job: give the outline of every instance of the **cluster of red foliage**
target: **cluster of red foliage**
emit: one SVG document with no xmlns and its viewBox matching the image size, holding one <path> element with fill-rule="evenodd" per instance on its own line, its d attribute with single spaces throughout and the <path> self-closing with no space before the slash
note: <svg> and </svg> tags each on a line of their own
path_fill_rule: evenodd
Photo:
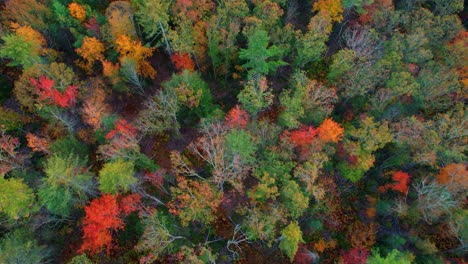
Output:
<svg viewBox="0 0 468 264">
<path fill-rule="evenodd" d="M 379 190 L 383 192 L 389 189 L 390 189 L 401 192 L 401 193 L 406 194 L 408 191 L 409 178 L 410 178 L 409 174 L 401 171 L 398 171 L 393 174 L 393 179 L 394 183 L 392 184 L 384 184 L 386 185 L 380 187 Z"/>
<path fill-rule="evenodd" d="M 144 175 L 144 179 L 146 180 L 152 185 L 158 188 L 159 189 L 161 189 L 164 182 L 164 176 L 165 170 L 161 169 L 158 170 L 154 172 L 145 172 Z"/>
<path fill-rule="evenodd" d="M 108 141 L 109 140 L 113 138 L 117 136 L 115 135 L 122 135 L 126 137 L 135 137 L 137 133 L 137 129 L 130 124 L 125 120 L 124 119 L 120 119 L 115 122 L 115 128 L 108 133 L 105 137 Z"/>
<path fill-rule="evenodd" d="M 293 263 L 298 264 L 303 264 L 314 263 L 314 262 L 318 256 L 318 255 L 315 254 L 307 249 L 306 245 L 302 243 L 301 242 L 294 258 L 294 259 Z"/>
<path fill-rule="evenodd" d="M 89 251 L 91 255 L 98 253 L 104 249 L 106 249 L 108 254 L 112 248 L 112 232 L 124 228 L 124 224 L 122 217 L 140 209 L 139 202 L 141 198 L 139 194 L 134 194 L 122 197 L 119 203 L 119 196 L 116 195 L 105 194 L 100 197 L 93 200 L 89 205 L 84 208 L 86 213 L 83 224 L 83 243 L 79 251 L 81 252 Z"/>
<path fill-rule="evenodd" d="M 53 89 L 54 84 L 54 80 L 49 79 L 43 75 L 39 77 L 39 81 L 32 78 L 30 80 L 33 86 L 35 86 L 37 92 L 39 96 L 39 100 L 44 101 L 49 105 L 53 104 L 62 108 L 66 108 L 75 105 L 78 88 L 76 85 L 71 85 L 67 87 L 63 93 L 54 88 Z"/>
<path fill-rule="evenodd" d="M 236 105 L 235 107 L 230 110 L 227 114 L 225 118 L 225 122 L 226 126 L 233 128 L 245 128 L 247 125 L 249 121 L 249 116 L 247 112 L 239 107 L 239 105 Z"/>
<path fill-rule="evenodd" d="M 179 53 L 174 53 L 171 57 L 171 59 L 173 62 L 177 70 L 180 71 L 186 70 L 193 71 L 195 70 L 195 65 L 193 61 L 190 56 L 191 55 L 187 53 L 177 52 Z"/>
<path fill-rule="evenodd" d="M 348 251 L 344 252 L 343 252 L 342 256 L 345 264 L 365 263 L 366 263 L 369 254 L 369 250 L 364 248 L 353 248 Z"/>
<path fill-rule="evenodd" d="M 91 18 L 84 24 L 87 29 L 93 32 L 98 36 L 100 36 L 101 32 L 100 31 L 100 26 L 95 16 Z"/>
<path fill-rule="evenodd" d="M 318 132 L 313 126 L 302 126 L 300 129 L 293 131 L 289 133 L 289 138 L 293 144 L 294 143 L 297 146 L 304 147 L 308 146 L 312 144 Z"/>
</svg>

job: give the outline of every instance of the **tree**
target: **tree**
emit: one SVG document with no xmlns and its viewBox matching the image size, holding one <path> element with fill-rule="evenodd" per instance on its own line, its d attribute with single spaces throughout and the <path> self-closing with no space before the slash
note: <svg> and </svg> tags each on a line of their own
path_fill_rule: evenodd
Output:
<svg viewBox="0 0 468 264">
<path fill-rule="evenodd" d="M 105 50 L 104 44 L 94 37 L 85 36 L 82 41 L 82 44 L 80 48 L 75 49 L 78 55 L 80 55 L 86 62 L 78 64 L 90 74 L 94 65 L 95 61 L 104 59 L 103 53 Z"/>
<path fill-rule="evenodd" d="M 20 145 L 19 139 L 6 134 L 3 128 L 0 132 L 0 175 L 3 175 L 7 173 L 12 170 L 22 168 L 26 156 L 17 151 Z"/>
<path fill-rule="evenodd" d="M 414 258 L 412 254 L 399 251 L 397 249 L 393 249 L 386 257 L 381 256 L 379 252 L 375 250 L 372 250 L 372 254 L 367 258 L 367 263 L 370 264 L 388 264 L 395 263 L 408 264 L 412 263 L 412 259 Z"/>
<path fill-rule="evenodd" d="M 47 154 L 49 154 L 49 148 L 50 148 L 48 140 L 44 138 L 41 138 L 31 133 L 29 133 L 25 135 L 28 143 L 28 147 L 29 147 L 35 152 L 43 152 Z"/>
<path fill-rule="evenodd" d="M 395 183 L 391 186 L 392 190 L 398 191 L 404 194 L 406 194 L 408 191 L 409 178 L 410 178 L 409 174 L 404 172 L 398 171 L 393 174 L 393 179 Z"/>
<path fill-rule="evenodd" d="M 239 52 L 239 58 L 247 61 L 247 63 L 243 64 L 244 68 L 248 69 L 248 78 L 252 79 L 254 75 L 258 76 L 256 78 L 257 82 L 261 75 L 266 75 L 271 72 L 276 70 L 280 66 L 286 65 L 286 63 L 280 59 L 284 51 L 274 45 L 268 47 L 269 43 L 269 38 L 267 32 L 263 30 L 258 29 L 248 36 L 248 49 L 241 49 Z"/>
<path fill-rule="evenodd" d="M 181 239 L 185 239 L 185 237 L 176 235 L 178 231 L 177 226 L 174 224 L 175 220 L 173 216 L 164 214 L 163 212 L 155 210 L 146 214 L 143 220 L 145 227 L 144 232 L 136 247 L 139 252 L 147 252 L 147 256 L 141 258 L 145 260 L 144 263 L 148 263 L 156 261 L 160 256 L 166 253 L 173 252 L 174 248 L 174 242 Z"/>
<path fill-rule="evenodd" d="M 10 34 L 2 37 L 4 43 L 0 48 L 0 57 L 6 58 L 12 60 L 6 65 L 11 66 L 17 66 L 21 65 L 25 69 L 32 67 L 36 63 L 40 62 L 40 58 L 37 49 L 37 45 L 33 42 L 27 41 L 25 37 L 17 34 L 14 35 Z"/>
<path fill-rule="evenodd" d="M 274 242 L 278 232 L 278 228 L 277 227 L 279 223 L 283 222 L 283 211 L 275 206 L 270 206 L 262 210 L 260 207 L 255 207 L 249 210 L 243 221 L 243 226 L 248 240 L 251 241 L 259 240 L 265 243 L 269 246 Z"/>
<path fill-rule="evenodd" d="M 168 23 L 170 19 L 169 14 L 169 9 L 171 2 L 166 0 L 135 0 L 136 4 L 138 8 L 136 12 L 137 17 L 139 23 L 143 26 L 147 39 L 151 39 L 151 42 L 153 42 L 155 38 L 162 34 L 166 50 L 170 54 L 172 53 L 167 36 L 167 34 L 169 27 Z"/>
<path fill-rule="evenodd" d="M 297 71 L 292 76 L 290 82 L 290 89 L 283 92 L 279 97 L 282 109 L 278 121 L 280 124 L 289 128 L 297 128 L 301 123 L 308 123 L 311 121 L 320 122 L 331 113 L 338 98 L 334 87 L 330 88 L 315 80 L 310 80 L 303 71 Z"/>
<path fill-rule="evenodd" d="M 112 236 L 111 232 L 124 228 L 124 224 L 120 216 L 120 212 L 117 200 L 117 196 L 106 194 L 97 199 L 92 200 L 90 204 L 84 208 L 86 215 L 83 222 L 83 244 L 78 252 L 82 253 L 88 250 L 90 254 L 94 254 L 98 253 L 104 249 L 106 249 L 108 254 L 112 248 Z"/>
<path fill-rule="evenodd" d="M 110 41 L 111 43 L 117 40 L 121 36 L 126 36 L 134 40 L 137 36 L 134 23 L 133 21 L 134 17 L 134 12 L 132 7 L 130 3 L 126 1 L 113 1 L 108 6 L 105 11 L 105 15 L 109 24 L 108 25 L 110 36 Z"/>
<path fill-rule="evenodd" d="M 89 87 L 90 93 L 84 97 L 83 104 L 81 111 L 82 118 L 85 123 L 96 129 L 102 128 L 102 121 L 105 116 L 110 114 L 110 108 L 106 101 L 107 95 L 104 89 L 102 87 L 105 85 L 101 79 L 91 79 Z"/>
<path fill-rule="evenodd" d="M 39 245 L 38 241 L 31 235 L 33 233 L 29 230 L 25 229 L 15 229 L 4 236 L 0 243 L 0 262 L 7 264 L 15 264 L 19 263 L 26 264 L 42 264 L 49 263 L 48 257 L 50 252 L 43 246 Z"/>
<path fill-rule="evenodd" d="M 39 30 L 47 30 L 48 25 L 47 21 L 51 13 L 47 5 L 39 1 L 35 0 L 7 0 L 5 3 L 5 8 L 6 9 L 2 10 L 1 17 L 6 19 L 9 21 L 14 21 L 19 24 L 31 26 Z"/>
<path fill-rule="evenodd" d="M 191 58 L 190 59 L 190 55 L 191 54 L 178 52 L 172 55 L 171 54 L 171 59 L 175 65 L 176 69 L 179 71 L 187 70 L 192 71 L 196 70 L 195 69 L 195 65 Z"/>
<path fill-rule="evenodd" d="M 169 212 L 179 217 L 183 226 L 187 226 L 192 221 L 197 221 L 205 225 L 210 225 L 215 221 L 216 217 L 215 213 L 221 203 L 222 193 L 207 182 L 188 179 L 180 175 L 177 179 L 177 187 L 171 187 L 172 201 L 168 204 Z"/>
<path fill-rule="evenodd" d="M 63 157 L 56 155 L 50 156 L 47 160 L 45 166 L 44 171 L 47 176 L 40 188 L 38 193 L 41 201 L 51 213 L 64 217 L 68 216 L 75 205 L 83 205 L 88 200 L 88 196 L 94 195 L 95 193 L 92 180 L 92 176 L 85 168 L 85 161 L 81 160 L 78 156 L 71 155 Z"/>
<path fill-rule="evenodd" d="M 292 218 L 292 219 L 296 219 L 300 217 L 309 206 L 309 199 L 301 190 L 300 186 L 294 181 L 290 179 L 281 189 L 281 198 L 283 206 L 288 210 Z"/>
<path fill-rule="evenodd" d="M 235 159 L 235 156 L 238 155 L 241 161 L 245 164 L 249 164 L 254 163 L 255 159 L 256 146 L 253 141 L 251 135 L 244 130 L 239 130 L 235 129 L 226 134 L 224 143 L 226 146 L 226 157 L 228 158 Z"/>
<path fill-rule="evenodd" d="M 372 117 L 363 116 L 360 121 L 360 128 L 356 128 L 352 127 L 346 131 L 345 139 L 343 141 L 343 147 L 347 161 L 343 163 L 339 163 L 338 167 L 343 176 L 354 182 L 358 181 L 364 174 L 367 171 L 373 166 L 375 159 L 373 152 L 383 147 L 389 142 L 393 141 L 393 135 L 390 131 L 387 120 L 381 124 L 377 122 L 376 123 Z"/>
<path fill-rule="evenodd" d="M 442 215 L 450 212 L 457 206 L 457 202 L 453 199 L 453 195 L 449 192 L 446 186 L 442 186 L 438 184 L 434 181 L 430 181 L 426 178 L 413 186 L 418 196 L 417 203 L 417 207 L 423 218 L 427 223 L 431 224 L 439 219 Z"/>
<path fill-rule="evenodd" d="M 68 9 L 69 11 L 71 16 L 82 22 L 86 19 L 86 12 L 84 8 L 80 5 L 74 2 L 73 2 L 68 5 Z"/>
<path fill-rule="evenodd" d="M 336 22 L 340 22 L 343 18 L 343 12 L 342 1 L 338 0 L 319 0 L 313 4 L 313 11 L 317 11 L 325 16 L 329 16 L 332 21 Z"/>
<path fill-rule="evenodd" d="M 295 64 L 299 67 L 303 67 L 307 64 L 311 62 L 315 62 L 320 60 L 322 55 L 325 51 L 327 47 L 325 42 L 328 41 L 331 30 L 331 21 L 328 17 L 321 14 L 312 17 L 309 23 L 307 32 L 298 36 L 297 45 L 296 43 L 297 54 L 295 58 Z"/>
<path fill-rule="evenodd" d="M 144 59 L 151 57 L 154 50 L 154 48 L 150 48 L 143 46 L 141 42 L 132 40 L 129 36 L 125 35 L 119 35 L 116 39 L 116 50 L 121 54 L 120 60 L 122 65 L 125 58 L 133 59 L 137 64 L 136 69 L 138 73 L 145 77 L 149 77 L 149 78 L 153 79 L 156 73 L 155 69 Z"/>
<path fill-rule="evenodd" d="M 16 179 L 14 178 L 6 180 L 2 175 L 0 178 L 0 211 L 7 215 L 10 220 L 17 220 L 22 217 L 29 217 L 32 212 L 34 212 L 36 208 L 33 205 L 35 201 L 35 196 L 32 189 L 31 189 L 20 179 Z"/>
<path fill-rule="evenodd" d="M 143 133 L 148 134 L 156 133 L 158 134 L 170 129 L 176 134 L 178 134 L 180 125 L 177 121 L 177 114 L 180 107 L 177 99 L 177 95 L 173 89 L 165 89 L 156 93 L 156 95 L 148 99 L 145 103 L 145 108 L 139 114 L 136 122 L 139 130 Z"/>
<path fill-rule="evenodd" d="M 237 105 L 233 108 L 226 114 L 225 121 L 226 126 L 227 126 L 231 128 L 244 128 L 248 125 L 249 121 L 249 116 L 247 112 L 239 107 L 239 105 Z"/>
<path fill-rule="evenodd" d="M 283 229 L 281 239 L 282 237 L 279 247 L 290 259 L 292 261 L 294 258 L 299 247 L 299 242 L 304 242 L 302 236 L 302 232 L 297 222 L 293 221 L 287 227 Z"/>
<path fill-rule="evenodd" d="M 260 77 L 259 81 L 251 80 L 247 82 L 247 83 L 238 95 L 238 100 L 242 105 L 252 116 L 256 116 L 260 110 L 269 106 L 273 103 L 273 95 L 270 91 L 267 81 L 266 77 Z"/>
<path fill-rule="evenodd" d="M 102 192 L 106 193 L 117 194 L 121 191 L 125 192 L 129 191 L 131 185 L 136 183 L 137 180 L 134 176 L 134 165 L 132 162 L 128 162 L 118 159 L 117 160 L 107 163 L 102 168 L 99 173 L 99 188 Z"/>
<path fill-rule="evenodd" d="M 462 193 L 468 189 L 468 171 L 465 164 L 461 163 L 462 164 L 451 163 L 453 164 L 449 164 L 440 170 L 437 176 L 437 180 L 439 184 L 447 185 L 449 190 L 455 193 Z"/>
<path fill-rule="evenodd" d="M 45 101 L 45 103 L 49 105 L 53 104 L 62 108 L 66 108 L 72 106 L 76 103 L 76 98 L 78 91 L 78 86 L 72 84 L 65 89 L 62 93 L 54 87 L 55 80 L 49 79 L 45 76 L 42 75 L 39 80 L 31 79 L 31 84 L 36 87 L 40 102 L 41 101 Z"/>
<path fill-rule="evenodd" d="M 343 127 L 339 124 L 335 122 L 331 119 L 327 117 L 317 129 L 318 135 L 320 138 L 326 142 L 331 142 L 338 143 L 338 142 L 344 135 L 344 131 Z"/>
</svg>

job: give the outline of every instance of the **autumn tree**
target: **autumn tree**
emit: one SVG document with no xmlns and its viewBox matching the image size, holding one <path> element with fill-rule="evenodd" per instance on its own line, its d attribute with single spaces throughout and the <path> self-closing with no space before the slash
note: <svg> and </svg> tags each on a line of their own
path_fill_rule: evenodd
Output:
<svg viewBox="0 0 468 264">
<path fill-rule="evenodd" d="M 12 170 L 21 168 L 26 157 L 26 156 L 19 152 L 20 142 L 18 138 L 10 136 L 4 132 L 3 128 L 0 132 L 0 175 L 5 174 Z"/>
<path fill-rule="evenodd" d="M 468 171 L 465 164 L 461 163 L 460 164 L 452 163 L 442 168 L 437 176 L 437 180 L 439 184 L 447 185 L 449 190 L 457 196 L 459 195 L 463 196 L 463 194 L 468 188 L 467 183 Z"/>
<path fill-rule="evenodd" d="M 89 205 L 85 207 L 85 213 L 86 213 L 83 224 L 83 243 L 79 251 L 81 252 L 89 251 L 90 254 L 95 254 L 100 252 L 105 248 L 108 254 L 113 247 L 112 242 L 112 232 L 119 230 L 124 228 L 124 224 L 120 216 L 120 212 L 117 200 L 117 196 L 106 194 L 91 201 Z"/>
<path fill-rule="evenodd" d="M 106 101 L 107 97 L 107 94 L 103 88 L 104 84 L 101 79 L 91 79 L 89 83 L 90 93 L 84 97 L 84 99 L 81 111 L 82 118 L 85 123 L 89 125 L 95 129 L 101 129 L 102 125 L 103 118 L 110 113 L 110 108 Z"/>
<path fill-rule="evenodd" d="M 239 58 L 248 61 L 242 66 L 248 70 L 248 78 L 251 79 L 255 76 L 258 76 L 255 79 L 258 81 L 261 75 L 266 75 L 276 70 L 277 68 L 287 64 L 281 60 L 281 56 L 283 52 L 281 49 L 274 45 L 269 47 L 269 38 L 267 32 L 263 30 L 255 30 L 252 34 L 248 36 L 248 49 L 241 49 L 239 52 Z"/>
<path fill-rule="evenodd" d="M 317 129 L 318 134 L 319 138 L 320 138 L 326 142 L 331 142 L 338 143 L 338 142 L 344 135 L 344 130 L 342 126 L 331 119 L 327 117 Z"/>
<path fill-rule="evenodd" d="M 344 155 L 347 161 L 338 165 L 338 167 L 344 177 L 349 179 L 354 182 L 358 181 L 364 174 L 367 171 L 373 166 L 375 159 L 374 152 L 393 140 L 393 135 L 390 130 L 386 121 L 382 123 L 375 122 L 373 118 L 365 116 L 360 119 L 360 128 L 352 128 L 346 131 L 343 147 L 345 151 Z"/>
<path fill-rule="evenodd" d="M 89 196 L 95 195 L 96 193 L 93 187 L 92 176 L 85 168 L 85 162 L 78 157 L 71 154 L 69 156 L 63 157 L 55 155 L 49 157 L 46 162 L 44 170 L 47 176 L 39 190 L 39 197 L 42 204 L 52 213 L 66 218 L 71 212 L 74 206 L 84 205 Z"/>
<path fill-rule="evenodd" d="M 343 10 L 342 1 L 336 0 L 326 1 L 328 0 L 319 0 L 313 4 L 313 11 L 319 12 L 319 14 L 330 17 L 331 20 L 335 22 L 340 22 L 343 18 Z"/>
<path fill-rule="evenodd" d="M 171 49 L 167 35 L 169 28 L 168 24 L 170 19 L 169 14 L 170 1 L 162 0 L 139 0 L 135 1 L 137 8 L 136 14 L 139 22 L 143 27 L 147 38 L 151 43 L 160 35 L 162 35 L 166 51 L 171 55 Z"/>
<path fill-rule="evenodd" d="M 283 91 L 279 98 L 281 104 L 282 110 L 278 118 L 280 124 L 289 128 L 297 128 L 301 123 L 307 123 L 312 120 L 315 121 L 320 122 L 331 113 L 338 98 L 335 89 L 332 87 L 327 87 L 321 83 L 315 80 L 310 80 L 303 71 L 298 71 L 292 75 L 290 83 L 290 89 Z"/>
<path fill-rule="evenodd" d="M 121 191 L 126 192 L 129 190 L 131 185 L 136 183 L 137 180 L 134 176 L 134 164 L 118 159 L 117 160 L 104 164 L 103 168 L 99 171 L 99 188 L 102 192 L 106 193 L 117 194 Z"/>
<path fill-rule="evenodd" d="M 225 122 L 228 127 L 235 128 L 244 128 L 248 125 L 249 121 L 249 116 L 247 112 L 239 107 L 239 105 L 237 105 L 229 111 L 226 115 L 225 120 Z"/>
<path fill-rule="evenodd" d="M 302 236 L 302 232 L 298 224 L 298 222 L 291 222 L 287 227 L 282 230 L 281 243 L 280 241 L 279 248 L 290 258 L 291 262 L 294 258 L 299 247 L 299 243 L 304 242 Z"/>
<path fill-rule="evenodd" d="M 216 218 L 215 213 L 221 203 L 222 193 L 208 182 L 188 179 L 182 176 L 177 176 L 177 186 L 171 188 L 172 201 L 168 204 L 169 212 L 179 217 L 183 226 L 187 226 L 190 222 L 195 221 L 208 225 L 212 223 Z"/>
<path fill-rule="evenodd" d="M 168 253 L 173 252 L 176 240 L 185 239 L 183 236 L 177 235 L 178 231 L 177 226 L 174 224 L 175 220 L 173 216 L 169 214 L 164 214 L 163 212 L 154 210 L 146 213 L 143 221 L 145 226 L 144 232 L 137 246 L 136 247 L 138 251 L 145 252 L 148 256 L 140 258 L 146 263 L 156 261 L 162 255 Z"/>
<path fill-rule="evenodd" d="M 49 154 L 49 150 L 50 146 L 48 141 L 46 138 L 42 138 L 35 135 L 31 133 L 29 133 L 25 135 L 28 143 L 28 147 L 29 147 L 35 152 L 42 152 L 48 154 Z"/>
<path fill-rule="evenodd" d="M 47 22 L 51 14 L 51 12 L 47 5 L 39 1 L 35 0 L 9 0 L 5 2 L 5 8 L 2 10 L 1 17 L 18 23 L 19 24 L 32 26 L 36 29 L 41 30 L 46 30 L 48 26 Z"/>
<path fill-rule="evenodd" d="M 103 53 L 105 50 L 104 44 L 94 37 L 90 37 L 84 36 L 81 47 L 74 50 L 86 61 L 83 63 L 79 63 L 80 66 L 90 74 L 94 65 L 95 61 L 104 59 Z"/>
<path fill-rule="evenodd" d="M 294 181 L 290 180 L 282 187 L 281 192 L 281 198 L 283 206 L 288 210 L 290 215 L 291 215 L 292 219 L 296 219 L 300 217 L 309 206 L 309 198 L 301 190 L 300 186 Z"/>
<path fill-rule="evenodd" d="M 258 81 L 252 80 L 248 81 L 244 87 L 238 95 L 238 100 L 242 105 L 252 116 L 256 116 L 259 111 L 269 106 L 273 103 L 273 96 L 268 85 L 266 77 L 260 77 Z"/>
<path fill-rule="evenodd" d="M 39 101 L 43 101 L 49 105 L 53 104 L 62 108 L 66 108 L 72 106 L 76 103 L 76 98 L 78 91 L 78 86 L 72 84 L 66 88 L 65 88 L 63 92 L 60 91 L 56 88 L 54 86 L 55 81 L 53 79 L 49 79 L 45 76 L 40 76 L 39 80 L 31 79 L 31 84 L 36 87 L 39 97 Z"/>
<path fill-rule="evenodd" d="M 130 3 L 126 1 L 113 1 L 108 6 L 105 11 L 105 15 L 109 24 L 108 25 L 108 29 L 110 36 L 108 36 L 109 42 L 112 43 L 117 40 L 121 36 L 127 36 L 128 38 L 135 39 L 137 35 L 134 23 L 133 21 L 134 17 L 134 12 Z"/>
<path fill-rule="evenodd" d="M 122 64 L 125 57 L 126 58 L 134 59 L 137 64 L 136 69 L 138 73 L 145 77 L 154 78 L 156 72 L 152 66 L 145 60 L 150 57 L 151 57 L 153 52 L 154 48 L 150 48 L 143 46 L 141 42 L 133 40 L 127 35 L 119 35 L 116 39 L 116 50 L 120 53 L 121 57 L 120 58 Z"/>
<path fill-rule="evenodd" d="M 10 179 L 5 179 L 3 175 L 1 175 L 0 179 L 1 185 L 0 190 L 0 211 L 7 215 L 8 219 L 13 220 L 17 220 L 23 217 L 28 217 L 37 209 L 34 205 L 35 200 L 35 196 L 32 189 L 31 189 L 24 183 L 22 179 L 18 179 L 14 178 Z"/>
<path fill-rule="evenodd" d="M 191 58 L 190 59 L 190 54 L 186 53 L 183 53 L 179 52 L 172 55 L 171 54 L 171 59 L 175 65 L 176 69 L 179 71 L 187 70 L 192 71 L 196 70 L 195 69 L 195 65 Z"/>
<path fill-rule="evenodd" d="M 297 54 L 295 60 L 295 64 L 299 67 L 303 67 L 307 64 L 311 62 L 315 62 L 320 60 L 322 56 L 326 49 L 326 41 L 328 41 L 329 36 L 331 32 L 331 21 L 328 17 L 321 14 L 317 14 L 311 18 L 307 28 L 306 32 L 298 36 L 297 45 L 296 44 Z"/>
<path fill-rule="evenodd" d="M 71 16 L 82 22 L 86 19 L 86 10 L 80 5 L 77 3 L 73 2 L 68 5 L 68 9 L 70 13 Z"/>
</svg>

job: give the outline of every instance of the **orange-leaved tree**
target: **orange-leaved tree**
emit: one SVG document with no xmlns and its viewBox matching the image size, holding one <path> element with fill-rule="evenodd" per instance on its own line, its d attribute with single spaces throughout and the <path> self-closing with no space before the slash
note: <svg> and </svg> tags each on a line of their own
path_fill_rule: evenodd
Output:
<svg viewBox="0 0 468 264">
<path fill-rule="evenodd" d="M 320 14 L 328 16 L 332 21 L 339 22 L 343 19 L 343 12 L 342 1 L 340 0 L 319 0 L 313 4 L 313 11 L 318 11 Z"/>
<path fill-rule="evenodd" d="M 84 63 L 80 62 L 76 63 L 90 74 L 91 71 L 95 61 L 104 59 L 103 53 L 105 50 L 104 44 L 94 37 L 89 37 L 85 36 L 81 47 L 74 50 L 86 61 Z"/>
<path fill-rule="evenodd" d="M 154 48 L 150 48 L 143 46 L 141 42 L 139 41 L 132 40 L 129 36 L 125 35 L 119 35 L 116 40 L 116 49 L 121 55 L 120 59 L 122 64 L 123 58 L 130 58 L 134 60 L 137 64 L 137 69 L 138 73 L 145 77 L 154 78 L 156 71 L 145 59 L 152 56 Z"/>
<path fill-rule="evenodd" d="M 71 16 L 82 22 L 86 19 L 86 10 L 80 5 L 74 2 L 73 2 L 68 5 L 68 9 L 70 13 Z"/>
<path fill-rule="evenodd" d="M 342 126 L 331 119 L 327 117 L 318 128 L 318 136 L 323 140 L 327 142 L 332 142 L 336 143 L 342 138 L 344 134 L 344 130 Z"/>
</svg>

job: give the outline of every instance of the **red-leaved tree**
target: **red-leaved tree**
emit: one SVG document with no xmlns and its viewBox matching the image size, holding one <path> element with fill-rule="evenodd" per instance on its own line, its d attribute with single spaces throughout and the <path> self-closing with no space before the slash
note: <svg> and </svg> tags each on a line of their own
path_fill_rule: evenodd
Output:
<svg viewBox="0 0 468 264">
<path fill-rule="evenodd" d="M 353 248 L 348 251 L 343 253 L 342 257 L 345 264 L 365 263 L 366 263 L 368 255 L 369 255 L 369 250 L 368 250 L 364 248 Z"/>
<path fill-rule="evenodd" d="M 310 146 L 313 142 L 318 132 L 317 131 L 313 126 L 302 126 L 300 129 L 293 131 L 289 133 L 289 137 L 292 143 L 293 143 L 297 146 L 304 147 Z"/>
<path fill-rule="evenodd" d="M 249 121 L 249 116 L 247 112 L 239 107 L 239 105 L 237 105 L 229 111 L 226 116 L 225 119 L 226 126 L 233 128 L 238 128 L 236 127 L 244 128 L 246 127 Z"/>
<path fill-rule="evenodd" d="M 190 56 L 191 55 L 187 53 L 177 52 L 179 53 L 174 53 L 171 57 L 171 59 L 173 62 L 177 70 L 180 71 L 186 70 L 193 71 L 195 70 L 195 65 L 193 61 Z"/>
<path fill-rule="evenodd" d="M 106 249 L 108 255 L 113 247 L 112 240 L 112 232 L 125 228 L 124 227 L 123 217 L 135 211 L 140 210 L 139 202 L 141 198 L 139 194 L 134 194 L 123 197 L 120 200 L 118 195 L 105 194 L 100 197 L 93 200 L 85 209 L 86 214 L 83 223 L 83 243 L 79 251 L 81 253 L 87 251 L 91 254 L 96 254 Z"/>
<path fill-rule="evenodd" d="M 410 178 L 409 174 L 401 171 L 398 171 L 393 174 L 393 179 L 395 182 L 391 187 L 392 190 L 398 191 L 404 194 L 406 194 L 408 190 L 409 178 Z"/>
<path fill-rule="evenodd" d="M 62 108 L 66 108 L 75 105 L 78 88 L 76 85 L 71 85 L 67 87 L 63 93 L 54 88 L 54 80 L 48 78 L 42 75 L 38 80 L 32 78 L 30 79 L 31 83 L 36 89 L 36 91 L 39 96 L 39 100 L 47 103 L 45 104 L 58 106 Z"/>
</svg>

